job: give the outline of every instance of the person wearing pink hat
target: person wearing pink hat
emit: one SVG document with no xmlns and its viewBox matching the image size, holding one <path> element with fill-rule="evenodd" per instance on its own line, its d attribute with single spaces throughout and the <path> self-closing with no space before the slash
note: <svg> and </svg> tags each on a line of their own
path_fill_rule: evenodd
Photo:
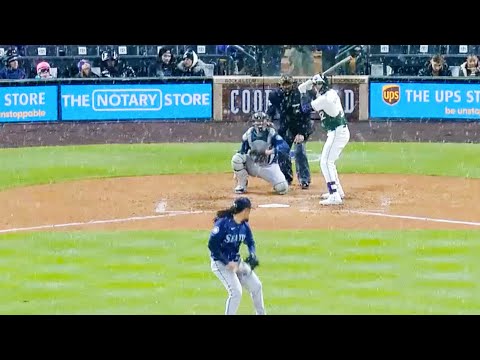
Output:
<svg viewBox="0 0 480 360">
<path fill-rule="evenodd" d="M 50 68 L 51 70 L 49 63 L 45 61 L 41 61 L 43 62 L 38 63 L 36 67 L 37 74 L 35 78 L 38 79 L 48 79 L 53 78 L 53 77 L 50 72 Z"/>
</svg>

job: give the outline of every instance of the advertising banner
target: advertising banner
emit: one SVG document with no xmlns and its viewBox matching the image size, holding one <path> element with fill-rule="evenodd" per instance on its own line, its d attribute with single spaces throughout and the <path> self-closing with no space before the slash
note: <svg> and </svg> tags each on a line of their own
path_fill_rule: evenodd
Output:
<svg viewBox="0 0 480 360">
<path fill-rule="evenodd" d="M 479 83 L 417 82 L 371 82 L 369 88 L 370 117 L 374 120 L 401 119 L 419 119 L 472 120 L 480 120 L 480 90 Z"/>
<path fill-rule="evenodd" d="M 212 83 L 194 83 L 168 84 L 127 84 L 61 85 L 61 119 L 65 121 L 94 120 L 179 120 L 183 121 L 202 120 L 211 120 L 213 111 L 212 96 Z"/>
<path fill-rule="evenodd" d="M 17 122 L 54 121 L 58 120 L 58 112 L 57 103 L 58 87 L 55 85 L 40 85 L 38 86 L 4 86 L 0 87 L 0 122 Z"/>
<path fill-rule="evenodd" d="M 257 111 L 266 111 L 268 107 L 268 96 L 271 91 L 279 86 L 275 84 L 271 84 L 251 83 L 246 82 L 242 83 L 228 83 L 222 84 L 222 109 L 223 121 L 248 121 L 253 113 Z M 346 83 L 344 84 L 333 84 L 332 87 L 338 92 L 344 106 L 345 113 L 348 121 L 359 121 L 359 83 Z M 317 115 L 312 113 L 312 119 L 319 119 Z"/>
</svg>

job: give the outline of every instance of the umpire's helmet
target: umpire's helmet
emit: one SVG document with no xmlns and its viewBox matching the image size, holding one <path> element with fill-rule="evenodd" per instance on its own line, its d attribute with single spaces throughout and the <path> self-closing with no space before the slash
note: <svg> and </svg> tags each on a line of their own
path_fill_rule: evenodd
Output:
<svg viewBox="0 0 480 360">
<path fill-rule="evenodd" d="M 279 84 L 281 88 L 284 92 L 288 93 L 293 89 L 294 85 L 294 80 L 292 76 L 287 74 L 283 74 L 280 79 L 279 82 Z"/>
</svg>

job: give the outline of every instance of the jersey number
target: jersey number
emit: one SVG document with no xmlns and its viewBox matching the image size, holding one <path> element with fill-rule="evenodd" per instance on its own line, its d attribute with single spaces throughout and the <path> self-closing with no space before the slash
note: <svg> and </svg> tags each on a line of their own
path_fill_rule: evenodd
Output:
<svg viewBox="0 0 480 360">
<path fill-rule="evenodd" d="M 326 118 L 324 111 L 323 110 L 319 112 L 319 116 L 321 121 L 324 121 Z"/>
</svg>

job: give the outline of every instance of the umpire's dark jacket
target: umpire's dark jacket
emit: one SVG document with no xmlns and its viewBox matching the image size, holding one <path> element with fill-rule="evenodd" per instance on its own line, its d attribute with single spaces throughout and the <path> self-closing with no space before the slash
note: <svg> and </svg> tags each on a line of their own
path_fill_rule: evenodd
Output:
<svg viewBox="0 0 480 360">
<path fill-rule="evenodd" d="M 313 132 L 313 123 L 310 112 L 303 114 L 300 105 L 301 95 L 299 91 L 296 87 L 287 94 L 281 89 L 277 89 L 269 93 L 269 98 L 270 104 L 267 110 L 267 115 L 274 119 L 276 113 L 280 115 L 278 132 L 286 140 L 290 137 L 295 137 L 298 133 L 304 136 L 306 141 Z"/>
</svg>

